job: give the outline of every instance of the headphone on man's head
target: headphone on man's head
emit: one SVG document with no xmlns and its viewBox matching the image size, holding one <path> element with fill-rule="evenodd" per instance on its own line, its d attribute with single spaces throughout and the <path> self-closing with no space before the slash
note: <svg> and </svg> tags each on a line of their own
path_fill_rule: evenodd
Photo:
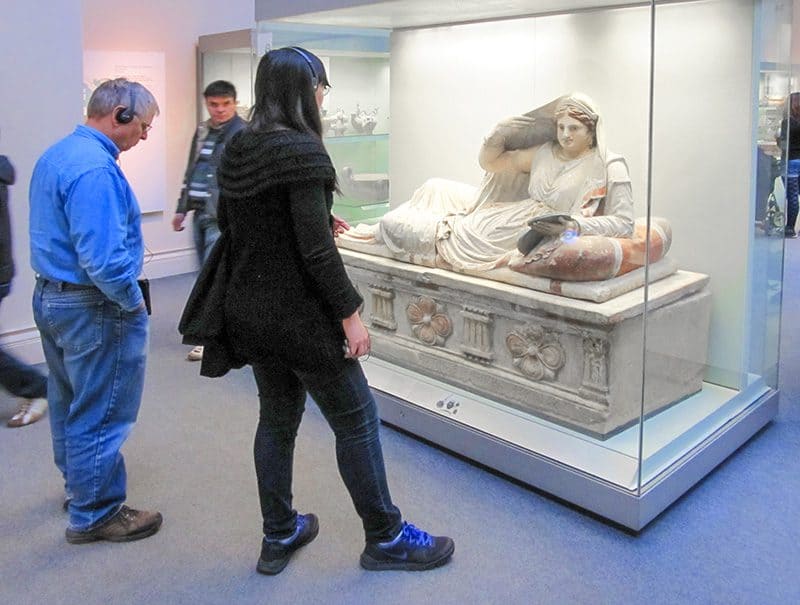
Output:
<svg viewBox="0 0 800 605">
<path fill-rule="evenodd" d="M 125 124 L 132 122 L 135 116 L 135 110 L 136 96 L 134 88 L 132 87 L 129 89 L 130 93 L 130 102 L 128 107 L 120 107 L 115 113 L 115 118 L 118 123 Z"/>
<path fill-rule="evenodd" d="M 316 89 L 319 84 L 319 78 L 317 74 L 313 64 L 310 58 L 307 53 L 300 49 L 296 47 L 287 47 L 302 56 L 305 61 L 308 65 L 311 72 L 311 79 L 312 89 Z"/>
</svg>

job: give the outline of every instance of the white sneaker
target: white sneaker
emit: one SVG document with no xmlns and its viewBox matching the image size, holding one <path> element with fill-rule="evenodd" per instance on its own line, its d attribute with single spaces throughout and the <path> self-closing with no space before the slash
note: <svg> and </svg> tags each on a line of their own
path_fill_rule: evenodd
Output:
<svg viewBox="0 0 800 605">
<path fill-rule="evenodd" d="M 31 424 L 42 418 L 46 413 L 48 406 L 47 400 L 42 398 L 35 399 L 22 399 L 18 410 L 14 416 L 7 421 L 7 427 L 16 428 Z"/>
<path fill-rule="evenodd" d="M 188 361 L 198 361 L 202 360 L 203 354 L 203 346 L 196 346 L 188 353 L 187 358 Z"/>
</svg>

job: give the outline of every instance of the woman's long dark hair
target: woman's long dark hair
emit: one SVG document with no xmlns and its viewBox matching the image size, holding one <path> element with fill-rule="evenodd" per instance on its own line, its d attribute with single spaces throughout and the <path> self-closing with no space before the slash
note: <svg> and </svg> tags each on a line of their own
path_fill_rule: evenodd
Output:
<svg viewBox="0 0 800 605">
<path fill-rule="evenodd" d="M 800 118 L 800 92 L 792 92 L 787 99 L 787 106 L 786 110 L 787 116 L 796 120 Z"/>
<path fill-rule="evenodd" d="M 322 85 L 329 85 L 323 63 L 316 55 L 302 48 L 282 48 L 267 52 L 261 59 L 258 66 L 255 83 L 255 102 L 250 115 L 250 128 L 255 131 L 269 131 L 281 127 L 285 127 L 315 135 L 321 139 L 323 132 L 319 109 L 316 102 L 315 89 L 312 85 L 314 79 Z"/>
</svg>

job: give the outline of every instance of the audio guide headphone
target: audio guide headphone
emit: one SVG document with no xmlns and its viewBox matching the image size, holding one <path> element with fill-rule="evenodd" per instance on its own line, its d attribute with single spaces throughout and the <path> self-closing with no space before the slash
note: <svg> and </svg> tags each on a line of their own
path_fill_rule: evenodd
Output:
<svg viewBox="0 0 800 605">
<path fill-rule="evenodd" d="M 302 56 L 305 61 L 308 65 L 311 72 L 311 81 L 312 89 L 316 89 L 319 83 L 319 79 L 313 64 L 310 58 L 307 53 L 300 49 L 296 47 L 287 47 Z"/>
<path fill-rule="evenodd" d="M 133 86 L 130 89 L 130 102 L 128 107 L 120 107 L 115 113 L 115 120 L 121 124 L 128 124 L 135 118 L 135 110 L 136 96 Z"/>
</svg>

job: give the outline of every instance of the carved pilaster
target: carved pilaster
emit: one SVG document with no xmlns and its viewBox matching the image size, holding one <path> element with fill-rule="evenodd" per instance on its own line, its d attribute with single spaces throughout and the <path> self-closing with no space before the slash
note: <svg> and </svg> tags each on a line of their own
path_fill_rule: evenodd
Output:
<svg viewBox="0 0 800 605">
<path fill-rule="evenodd" d="M 609 378 L 608 365 L 609 343 L 606 337 L 583 332 L 583 341 L 584 362 L 582 384 L 580 390 L 580 394 L 585 397 L 606 402 L 609 391 Z"/>
<path fill-rule="evenodd" d="M 394 302 L 395 294 L 393 290 L 370 285 L 368 289 L 372 296 L 372 301 L 370 321 L 371 325 L 388 329 L 393 331 L 397 329 L 397 324 L 394 312 Z"/>
<path fill-rule="evenodd" d="M 487 313 L 476 309 L 464 308 L 461 313 L 463 320 L 463 332 L 461 350 L 468 359 L 481 363 L 490 363 L 494 358 L 492 347 L 492 331 L 494 322 L 491 316 Z"/>
</svg>

